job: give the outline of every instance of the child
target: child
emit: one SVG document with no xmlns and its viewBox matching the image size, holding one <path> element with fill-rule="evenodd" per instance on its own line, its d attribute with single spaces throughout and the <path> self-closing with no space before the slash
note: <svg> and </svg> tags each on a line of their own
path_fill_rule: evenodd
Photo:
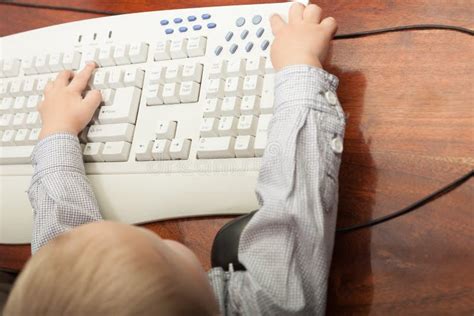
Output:
<svg viewBox="0 0 474 316">
<path fill-rule="evenodd" d="M 96 65 L 90 64 L 77 74 L 65 70 L 46 87 L 44 100 L 39 107 L 43 123 L 40 139 L 33 154 L 34 175 L 28 192 L 34 211 L 33 256 L 19 277 L 7 303 L 5 315 L 142 315 L 322 315 L 325 311 L 327 281 L 333 247 L 337 207 L 338 175 L 345 123 L 343 112 L 335 94 L 338 83 L 337 78 L 323 70 L 321 65 L 337 27 L 334 18 L 321 19 L 321 10 L 318 6 L 295 3 L 290 7 L 288 24 L 278 14 L 271 17 L 271 25 L 275 38 L 271 51 L 272 62 L 277 72 L 275 86 L 275 109 L 256 190 L 261 206 L 242 233 L 239 246 L 239 261 L 246 267 L 246 271 L 226 271 L 215 267 L 206 275 L 194 254 L 178 242 L 162 239 L 151 232 L 135 226 L 103 221 L 95 198 L 85 173 L 77 135 L 90 120 L 102 99 L 95 89 L 80 97 Z"/>
</svg>

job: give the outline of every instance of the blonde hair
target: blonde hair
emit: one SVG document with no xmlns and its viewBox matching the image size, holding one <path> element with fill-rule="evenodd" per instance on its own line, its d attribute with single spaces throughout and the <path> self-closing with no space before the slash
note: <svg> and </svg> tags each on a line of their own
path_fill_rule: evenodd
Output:
<svg viewBox="0 0 474 316">
<path fill-rule="evenodd" d="M 126 236 L 78 232 L 63 235 L 50 242 L 36 253 L 30 260 L 16 282 L 8 300 L 4 312 L 4 316 L 25 315 L 161 315 L 208 315 L 215 314 L 215 308 L 200 296 L 200 288 L 189 288 L 182 276 L 165 252 L 149 251 L 149 247 L 141 247 L 137 244 L 127 242 Z M 142 260 L 145 254 L 149 260 Z"/>
</svg>

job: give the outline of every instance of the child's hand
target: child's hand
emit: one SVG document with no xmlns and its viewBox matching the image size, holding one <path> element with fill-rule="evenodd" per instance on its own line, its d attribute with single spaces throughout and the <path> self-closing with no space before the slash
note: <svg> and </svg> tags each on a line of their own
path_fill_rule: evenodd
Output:
<svg viewBox="0 0 474 316">
<path fill-rule="evenodd" d="M 331 17 L 326 18 L 321 21 L 321 17 L 322 9 L 316 5 L 311 4 L 306 7 L 300 3 L 296 3 L 291 6 L 289 12 L 288 23 L 284 22 L 282 18 L 278 15 L 273 15 L 270 20 L 273 33 L 275 36 L 271 49 L 271 58 L 274 68 L 278 70 L 286 66 L 298 64 L 306 64 L 321 68 L 329 47 L 330 41 L 338 28 L 335 19 Z"/>
<path fill-rule="evenodd" d="M 87 64 L 83 70 L 75 75 L 70 71 L 62 71 L 53 82 L 48 83 L 45 89 L 44 99 L 38 106 L 42 121 L 42 128 L 39 136 L 40 140 L 49 135 L 60 132 L 70 133 L 76 135 L 86 126 L 93 116 L 101 101 L 101 93 L 97 90 L 88 91 L 84 98 L 81 95 L 87 86 L 89 80 L 95 68 L 95 64 Z"/>
</svg>

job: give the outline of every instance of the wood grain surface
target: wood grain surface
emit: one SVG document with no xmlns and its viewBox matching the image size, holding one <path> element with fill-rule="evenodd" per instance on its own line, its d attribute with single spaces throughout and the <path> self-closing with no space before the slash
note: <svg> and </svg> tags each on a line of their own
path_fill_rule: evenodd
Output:
<svg viewBox="0 0 474 316">
<path fill-rule="evenodd" d="M 472 37 L 454 32 L 433 30 L 387 34 L 369 38 L 335 41 L 325 67 L 340 78 L 338 94 L 348 117 L 340 179 L 338 227 L 348 226 L 390 213 L 401 208 L 443 186 L 474 167 L 474 62 L 474 42 Z M 474 222 L 474 181 L 470 180 L 460 188 L 417 211 L 371 229 L 337 236 L 329 282 L 327 314 L 332 315 L 472 315 L 474 311 Z M 318 2 L 327 16 L 334 16 L 338 22 L 340 33 L 406 24 L 427 23 L 442 23 L 474 28 L 474 1 L 410 0 L 375 1 L 326 0 Z M 174 220 L 144 225 L 165 238 L 178 240 L 194 250 L 205 267 L 209 269 L 209 252 L 215 232 L 232 217 L 214 217 L 194 219 Z M 203 6 L 258 3 L 250 0 L 240 1 L 197 0 L 175 1 L 139 1 L 123 0 L 83 1 L 31 0 L 31 2 L 121 13 Z M 6 35 L 54 24 L 96 17 L 101 15 L 42 9 L 34 9 L 0 5 L 0 36 Z M 0 245 L 0 268 L 20 269 L 29 256 L 29 247 Z"/>
</svg>

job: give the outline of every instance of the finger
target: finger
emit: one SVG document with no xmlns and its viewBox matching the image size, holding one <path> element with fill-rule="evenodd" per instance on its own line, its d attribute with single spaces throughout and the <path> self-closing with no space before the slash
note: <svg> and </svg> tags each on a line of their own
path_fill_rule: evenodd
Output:
<svg viewBox="0 0 474 316">
<path fill-rule="evenodd" d="M 309 4 L 305 9 L 303 13 L 303 20 L 304 22 L 313 23 L 320 23 L 322 10 L 320 7 L 314 4 Z"/>
<path fill-rule="evenodd" d="M 73 76 L 73 72 L 69 70 L 64 70 L 66 71 L 61 71 L 57 76 L 54 82 L 54 85 L 62 86 L 66 86 L 68 85 L 70 80 Z"/>
<path fill-rule="evenodd" d="M 74 76 L 74 78 L 71 82 L 68 87 L 73 90 L 78 92 L 82 92 L 87 86 L 89 80 L 92 74 L 96 67 L 95 63 L 91 62 L 93 63 L 88 63 L 84 68 L 84 69 Z"/>
<path fill-rule="evenodd" d="M 51 81 L 47 82 L 47 83 L 44 89 L 44 93 L 46 94 L 50 92 L 52 90 L 53 86 L 53 82 Z"/>
<path fill-rule="evenodd" d="M 289 10 L 289 22 L 290 24 L 303 22 L 302 21 L 303 19 L 303 14 L 305 7 L 303 4 L 297 2 L 293 4 L 292 4 Z"/>
<path fill-rule="evenodd" d="M 272 31 L 273 35 L 275 35 L 280 32 L 280 31 L 286 24 L 285 22 L 280 15 L 276 14 L 275 14 L 271 16 L 270 21 Z"/>
<path fill-rule="evenodd" d="M 82 102 L 88 107 L 92 110 L 93 110 L 97 109 L 100 104 L 102 100 L 102 96 L 99 90 L 91 90 L 86 93 L 84 98 Z"/>
<path fill-rule="evenodd" d="M 324 19 L 323 20 L 320 24 L 322 26 L 327 30 L 331 37 L 332 38 L 336 32 L 337 30 L 337 24 L 336 20 L 332 17 L 328 17 Z"/>
</svg>

